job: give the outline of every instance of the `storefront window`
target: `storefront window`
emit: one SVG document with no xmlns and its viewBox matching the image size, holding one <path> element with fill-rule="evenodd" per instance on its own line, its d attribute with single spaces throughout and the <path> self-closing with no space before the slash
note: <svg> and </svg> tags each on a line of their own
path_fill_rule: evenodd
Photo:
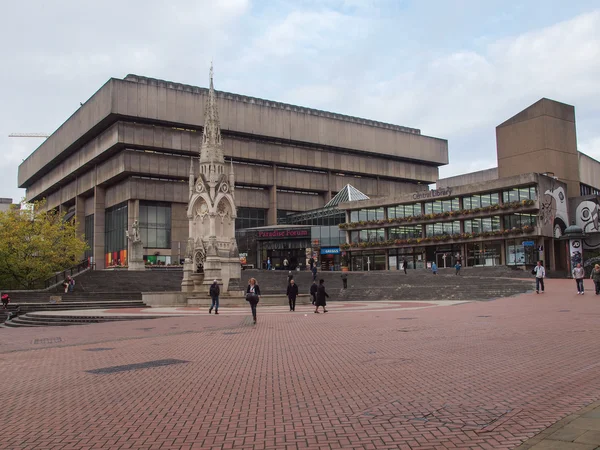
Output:
<svg viewBox="0 0 600 450">
<path fill-rule="evenodd" d="M 388 218 L 403 218 L 408 217 L 417 216 L 421 215 L 421 206 L 418 202 L 413 204 L 401 205 L 394 206 L 388 208 Z"/>
<path fill-rule="evenodd" d="M 467 244 L 467 266 L 473 267 L 476 266 L 493 266 L 500 265 L 501 261 L 501 252 L 502 244 L 498 240 L 493 242 L 480 242 Z"/>
<path fill-rule="evenodd" d="M 459 204 L 459 198 L 452 198 L 454 199 L 442 200 L 438 200 L 424 203 L 424 214 L 435 214 L 450 211 L 457 211 L 460 209 Z"/>
<path fill-rule="evenodd" d="M 145 248 L 171 248 L 171 208 L 170 204 L 165 204 L 149 202 L 140 202 L 139 213 L 139 221 L 141 238 Z"/>
<path fill-rule="evenodd" d="M 480 218 L 468 220 L 464 220 L 464 233 L 478 233 L 485 232 L 496 231 L 500 230 L 500 216 L 494 216 L 487 218 Z"/>
<path fill-rule="evenodd" d="M 451 235 L 460 233 L 460 221 L 453 221 L 451 222 L 443 222 L 431 224 L 426 224 L 426 236 L 429 237 L 439 235 Z"/>
<path fill-rule="evenodd" d="M 351 257 L 351 267 L 353 271 L 386 270 L 386 255 L 385 251 L 371 251 L 369 252 L 352 252 Z"/>
<path fill-rule="evenodd" d="M 388 229 L 389 239 L 394 240 L 399 239 L 418 238 L 422 237 L 422 225 L 417 225 L 413 226 L 406 226 L 396 227 Z"/>
<path fill-rule="evenodd" d="M 485 194 L 475 195 L 463 198 L 463 209 L 469 209 L 480 208 L 488 206 L 495 205 L 499 203 L 499 193 L 489 193 Z"/>
<path fill-rule="evenodd" d="M 530 200 L 536 200 L 536 190 L 534 186 L 530 186 L 532 187 L 517 188 L 506 191 L 503 192 L 503 202 L 508 203 L 517 201 Z"/>
<path fill-rule="evenodd" d="M 354 231 L 350 233 L 351 237 L 351 242 L 381 242 L 385 240 L 385 236 L 383 227 L 378 229 L 363 230 L 357 231 L 359 232 Z"/>
<path fill-rule="evenodd" d="M 504 228 L 506 229 L 521 228 L 525 226 L 530 226 L 535 227 L 537 223 L 537 216 L 532 214 L 513 214 L 504 216 Z"/>
<path fill-rule="evenodd" d="M 526 265 L 524 264 L 532 265 L 536 264 L 538 255 L 537 249 L 532 241 L 527 241 L 520 239 L 506 240 L 506 264 L 509 265 Z"/>
</svg>

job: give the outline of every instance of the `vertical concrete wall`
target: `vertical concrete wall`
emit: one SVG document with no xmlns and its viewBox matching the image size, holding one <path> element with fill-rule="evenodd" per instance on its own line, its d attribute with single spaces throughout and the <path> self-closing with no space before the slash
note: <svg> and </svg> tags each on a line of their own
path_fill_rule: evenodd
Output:
<svg viewBox="0 0 600 450">
<path fill-rule="evenodd" d="M 102 187 L 96 186 L 94 192 L 94 238 L 93 259 L 97 269 L 105 269 L 105 192 Z"/>
</svg>

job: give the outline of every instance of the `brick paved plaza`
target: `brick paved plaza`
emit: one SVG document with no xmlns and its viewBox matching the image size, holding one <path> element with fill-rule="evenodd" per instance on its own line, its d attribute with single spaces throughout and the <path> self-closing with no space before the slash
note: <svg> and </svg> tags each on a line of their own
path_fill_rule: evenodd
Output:
<svg viewBox="0 0 600 450">
<path fill-rule="evenodd" d="M 501 300 L 450 305 L 434 303 L 425 304 L 363 303 L 361 308 L 330 303 L 330 313 L 316 315 L 305 305 L 292 314 L 281 308 L 259 310 L 258 324 L 253 326 L 248 314 L 223 310 L 219 317 L 209 314 L 82 326 L 0 330 L 1 421 L 3 431 L 0 448 L 11 449 L 366 449 L 514 448 L 557 422 L 600 399 L 600 299 L 589 290 L 584 297 L 576 295 L 572 280 L 548 280 L 545 295 L 528 294 Z M 531 447 L 591 449 L 597 446 L 565 442 L 565 447 Z"/>
</svg>

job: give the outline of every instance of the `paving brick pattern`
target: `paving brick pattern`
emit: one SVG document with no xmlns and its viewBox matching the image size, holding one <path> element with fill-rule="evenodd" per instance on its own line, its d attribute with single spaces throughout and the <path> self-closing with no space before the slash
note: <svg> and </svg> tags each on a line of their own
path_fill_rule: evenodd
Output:
<svg viewBox="0 0 600 450">
<path fill-rule="evenodd" d="M 571 280 L 549 280 L 545 295 L 528 294 L 500 300 L 414 310 L 337 311 L 333 301 L 328 314 L 313 314 L 308 306 L 294 313 L 261 314 L 260 308 L 256 327 L 248 316 L 222 314 L 158 319 L 149 322 L 119 322 L 60 328 L 0 329 L 1 424 L 4 430 L 0 448 L 15 449 L 375 449 L 514 448 L 561 419 L 600 399 L 600 296 L 574 294 Z M 89 371 L 161 360 L 179 360 L 187 362 L 102 374 Z"/>
</svg>

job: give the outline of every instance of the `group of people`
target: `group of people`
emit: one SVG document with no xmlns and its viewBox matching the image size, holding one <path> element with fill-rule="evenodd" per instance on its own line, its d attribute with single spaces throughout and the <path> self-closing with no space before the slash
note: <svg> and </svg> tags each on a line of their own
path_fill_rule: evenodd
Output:
<svg viewBox="0 0 600 450">
<path fill-rule="evenodd" d="M 544 293 L 544 280 L 546 276 L 546 271 L 541 261 L 538 261 L 536 266 L 532 269 L 532 273 L 536 278 L 536 294 Z M 584 288 L 585 270 L 580 263 L 577 263 L 572 272 L 572 276 L 576 283 L 577 295 L 584 295 L 585 290 Z M 600 296 L 600 264 L 595 264 L 594 268 L 592 269 L 590 277 L 593 281 L 595 286 L 595 294 Z"/>
<path fill-rule="evenodd" d="M 73 292 L 75 285 L 75 279 L 70 276 L 68 276 L 63 282 L 62 284 L 64 289 L 64 293 Z"/>
</svg>

